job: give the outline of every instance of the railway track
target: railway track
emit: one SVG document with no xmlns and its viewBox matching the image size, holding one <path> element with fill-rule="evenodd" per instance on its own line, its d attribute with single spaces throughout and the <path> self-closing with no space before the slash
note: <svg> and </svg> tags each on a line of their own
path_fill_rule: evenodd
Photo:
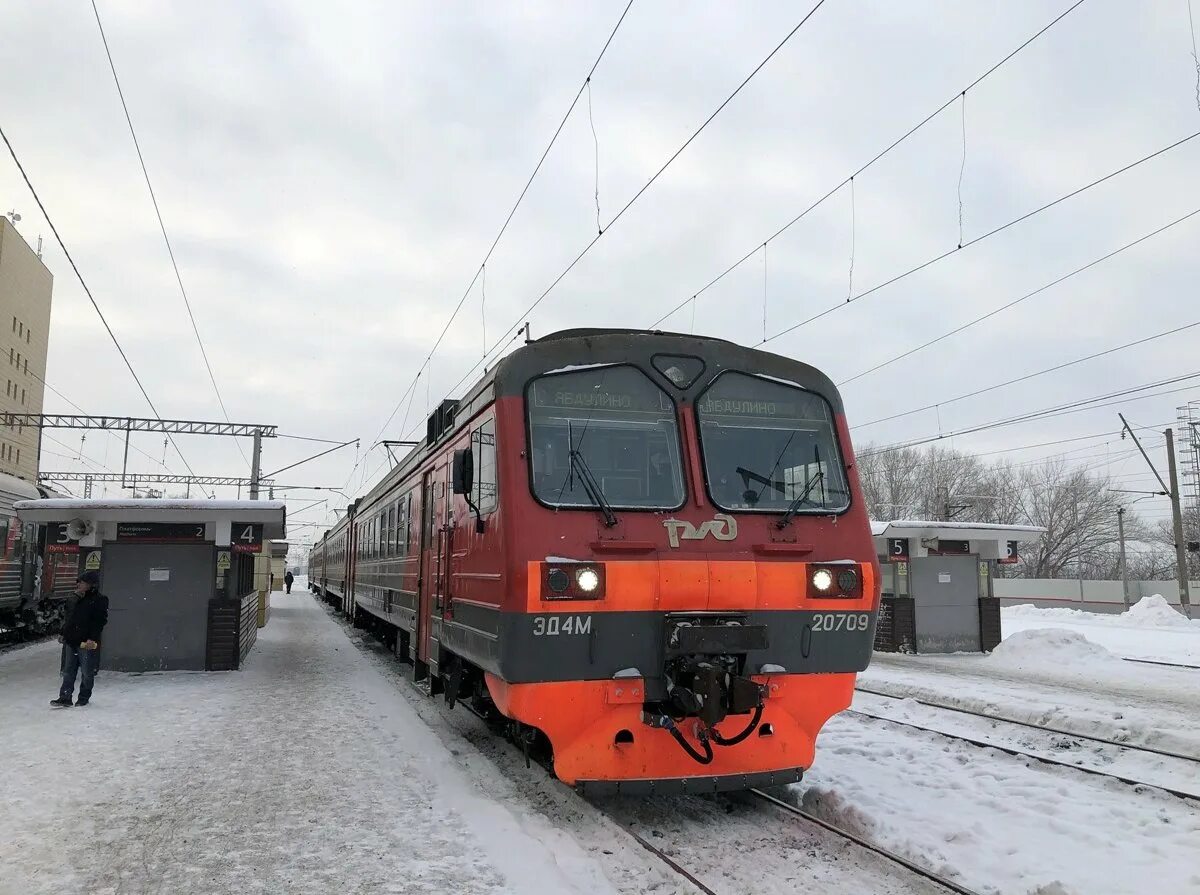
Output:
<svg viewBox="0 0 1200 895">
<path fill-rule="evenodd" d="M 964 734 L 951 733 L 910 721 L 900 720 L 860 709 L 848 709 L 845 713 L 929 733 L 945 738 L 965 742 L 978 747 L 994 749 L 1013 756 L 1028 758 L 1043 764 L 1064 767 L 1086 774 L 1115 780 L 1132 787 L 1143 787 L 1156 789 L 1187 801 L 1200 801 L 1200 793 L 1179 789 L 1160 783 L 1156 783 L 1055 758 L 1009 745 Z M 1164 752 L 1099 739 L 1103 743 L 1121 749 L 1159 754 Z M 1047 728 L 1021 722 L 1013 722 L 1022 726 L 1035 728 L 1044 732 L 1086 739 L 1098 739 L 1067 732 L 1060 734 Z M 1004 723 L 1007 719 L 963 710 L 964 714 Z M 1170 756 L 1200 765 L 1197 759 L 1175 753 Z M 954 708 L 922 703 L 937 708 L 947 708 L 951 711 L 960 711 Z"/>
<path fill-rule="evenodd" d="M 848 840 L 904 868 L 912 873 L 941 887 L 947 891 L 961 895 L 978 895 L 977 892 L 901 856 L 879 845 L 828 822 L 800 808 L 769 794 L 753 788 L 747 792 L 751 797 L 813 824 Z"/>
<path fill-rule="evenodd" d="M 1146 664 L 1173 668 L 1195 670 L 1200 670 L 1200 664 L 1194 664 L 1182 663 L 1133 657 L 1122 657 L 1123 661 L 1142 664 Z"/>
<path fill-rule="evenodd" d="M 986 713 L 915 697 L 898 695 L 857 685 L 856 691 L 898 701 L 907 700 L 929 707 L 988 720 L 1001 722 L 1047 733 L 1071 737 L 1123 749 L 1141 752 L 1158 756 L 1200 763 L 1200 757 L 1154 747 L 1127 743 L 1061 728 L 1025 721 L 1001 714 Z"/>
</svg>

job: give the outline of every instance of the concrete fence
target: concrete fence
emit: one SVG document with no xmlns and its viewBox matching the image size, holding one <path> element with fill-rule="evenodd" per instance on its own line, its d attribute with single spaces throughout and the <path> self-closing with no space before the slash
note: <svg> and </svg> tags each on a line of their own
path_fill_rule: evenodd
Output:
<svg viewBox="0 0 1200 895">
<path fill-rule="evenodd" d="M 996 578 L 993 582 L 993 594 L 1001 600 L 1002 607 L 1028 603 L 1045 608 L 1059 607 L 1079 609 L 1094 612 L 1118 613 L 1124 610 L 1122 581 L 1066 579 L 1010 579 Z M 1178 584 L 1175 580 L 1159 581 L 1131 581 L 1129 583 L 1131 604 L 1144 596 L 1160 594 L 1173 605 L 1180 605 Z M 1189 585 L 1193 606 L 1200 602 L 1200 581 L 1191 581 Z"/>
</svg>

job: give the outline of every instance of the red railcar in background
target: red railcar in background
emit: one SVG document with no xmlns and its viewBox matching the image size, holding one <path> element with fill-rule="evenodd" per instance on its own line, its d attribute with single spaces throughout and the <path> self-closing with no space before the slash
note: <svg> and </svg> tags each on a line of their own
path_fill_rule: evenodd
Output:
<svg viewBox="0 0 1200 895">
<path fill-rule="evenodd" d="M 57 527 L 21 523 L 12 507 L 16 501 L 59 496 L 49 489 L 7 474 L 0 474 L 0 628 L 7 632 L 41 633 L 55 628 L 61 620 L 66 598 L 73 588 L 78 572 L 77 555 L 59 552 L 56 543 L 60 534 Z"/>
<path fill-rule="evenodd" d="M 812 764 L 817 733 L 829 716 L 849 706 L 856 674 L 869 662 L 878 600 L 878 568 L 840 396 L 829 378 L 804 363 L 712 338 L 625 330 L 571 330 L 531 342 L 501 360 L 461 401 L 445 401 L 428 419 L 426 438 L 316 544 L 310 556 L 310 585 L 361 625 L 375 626 L 432 689 L 504 723 L 521 741 L 547 750 L 559 778 L 587 791 L 708 791 L 794 781 Z"/>
</svg>

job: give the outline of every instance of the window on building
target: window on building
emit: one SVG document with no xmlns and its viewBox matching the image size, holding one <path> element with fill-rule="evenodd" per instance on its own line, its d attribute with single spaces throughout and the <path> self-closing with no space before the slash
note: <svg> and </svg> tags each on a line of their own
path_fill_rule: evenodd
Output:
<svg viewBox="0 0 1200 895">
<path fill-rule="evenodd" d="M 17 332 L 17 319 L 14 314 L 12 326 L 12 330 L 14 333 Z"/>
<path fill-rule="evenodd" d="M 18 321 L 18 336 L 24 335 L 24 327 L 23 322 Z"/>
<path fill-rule="evenodd" d="M 26 402 L 26 389 L 22 388 L 21 391 L 21 403 L 24 405 Z"/>
<path fill-rule="evenodd" d="M 20 462 L 20 448 L 18 447 L 16 451 L 16 459 L 15 461 L 19 466 Z"/>
<path fill-rule="evenodd" d="M 28 358 L 25 358 L 24 363 L 24 371 L 27 375 L 28 373 Z"/>
<path fill-rule="evenodd" d="M 10 348 L 10 364 L 15 362 L 14 361 L 15 353 L 15 349 L 11 347 Z"/>
<path fill-rule="evenodd" d="M 27 344 L 30 343 L 30 339 L 31 331 L 26 329 L 25 333 Z"/>
</svg>

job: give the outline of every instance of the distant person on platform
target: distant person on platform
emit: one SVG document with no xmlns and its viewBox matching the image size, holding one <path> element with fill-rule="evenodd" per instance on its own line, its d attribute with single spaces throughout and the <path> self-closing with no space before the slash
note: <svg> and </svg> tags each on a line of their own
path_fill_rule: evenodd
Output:
<svg viewBox="0 0 1200 895">
<path fill-rule="evenodd" d="M 291 570 L 287 570 L 284 577 L 284 581 L 286 590 L 286 593 L 290 594 L 292 585 L 294 581 L 294 576 Z"/>
<path fill-rule="evenodd" d="M 52 706 L 70 708 L 77 675 L 81 675 L 77 706 L 85 706 L 89 702 L 98 665 L 101 634 L 107 622 L 109 601 L 99 590 L 99 574 L 94 571 L 86 571 L 79 576 L 75 588 L 74 597 L 62 627 L 61 639 L 63 646 L 62 682 L 58 698 L 50 701 Z"/>
</svg>

